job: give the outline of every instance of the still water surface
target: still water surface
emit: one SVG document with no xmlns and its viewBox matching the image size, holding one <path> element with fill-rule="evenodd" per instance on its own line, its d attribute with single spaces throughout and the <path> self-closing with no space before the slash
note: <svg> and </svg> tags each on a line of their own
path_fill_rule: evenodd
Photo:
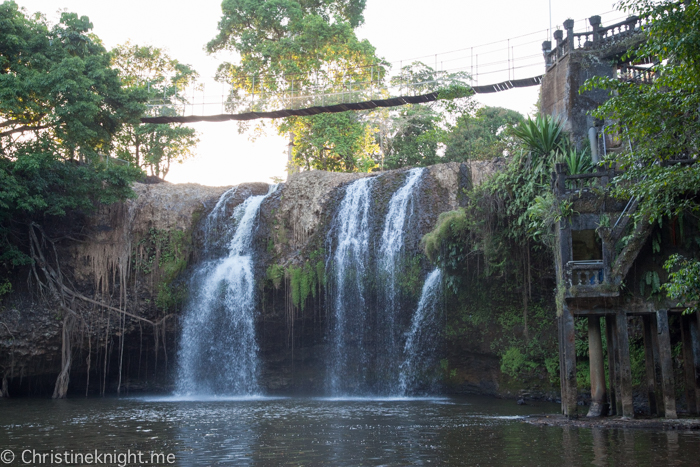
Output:
<svg viewBox="0 0 700 467">
<path fill-rule="evenodd" d="M 482 465 L 512 466 L 519 465 L 700 465 L 700 432 L 536 427 L 522 422 L 522 417 L 533 414 L 558 412 L 558 404 L 518 406 L 513 402 L 484 398 L 348 400 L 282 398 L 195 400 L 146 398 L 136 399 L 95 399 L 57 401 L 29 399 L 0 400 L 0 450 L 11 449 L 18 455 L 13 465 L 22 465 L 18 454 L 26 448 L 37 452 L 88 451 L 173 453 L 179 466 L 230 465 Z"/>
</svg>

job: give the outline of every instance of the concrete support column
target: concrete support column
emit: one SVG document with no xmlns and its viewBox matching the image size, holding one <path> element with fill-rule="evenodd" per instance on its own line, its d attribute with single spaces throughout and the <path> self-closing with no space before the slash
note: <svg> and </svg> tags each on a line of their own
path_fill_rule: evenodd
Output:
<svg viewBox="0 0 700 467">
<path fill-rule="evenodd" d="M 690 331 L 692 347 L 695 382 L 696 407 L 700 413 L 700 331 L 700 321 L 698 318 L 699 312 L 690 315 Z"/>
<path fill-rule="evenodd" d="M 668 315 L 667 310 L 658 310 L 656 313 L 657 329 L 657 335 L 659 347 L 659 355 L 661 371 L 664 405 L 664 418 L 677 419 L 676 404 L 674 390 L 674 383 L 672 357 L 668 321 Z"/>
<path fill-rule="evenodd" d="M 643 322 L 645 358 L 646 374 L 646 382 L 650 411 L 651 415 L 659 415 L 656 396 L 656 362 L 654 356 L 654 341 L 652 338 L 652 323 L 651 325 L 652 316 L 646 315 L 642 317 Z"/>
<path fill-rule="evenodd" d="M 685 382 L 685 392 L 688 412 L 693 415 L 698 415 L 698 406 L 696 397 L 697 393 L 695 373 L 695 366 L 693 352 L 693 346 L 690 327 L 691 327 L 691 315 L 681 315 L 681 327 Z"/>
<path fill-rule="evenodd" d="M 609 396 L 610 407 L 609 414 L 613 415 L 621 413 L 621 410 L 617 410 L 617 402 L 620 400 L 619 395 L 619 386 L 617 382 L 617 369 L 616 356 L 617 352 L 616 348 L 615 323 L 615 317 L 611 315 L 605 315 L 606 327 L 606 339 L 608 356 L 608 360 Z"/>
<path fill-rule="evenodd" d="M 619 362 L 620 397 L 622 408 L 622 416 L 625 418 L 634 418 L 634 413 L 632 387 L 631 366 L 630 362 L 628 330 L 626 313 L 623 309 L 616 313 L 616 328 Z"/>
<path fill-rule="evenodd" d="M 600 319 L 598 316 L 588 316 L 588 323 L 589 354 L 590 370 L 591 392 L 591 404 L 587 416 L 590 417 L 598 417 L 607 414 L 606 405 L 607 400 L 606 395 L 605 374 Z"/>
<path fill-rule="evenodd" d="M 563 320 L 560 316 L 557 320 L 558 342 L 559 357 L 560 379 L 561 408 L 561 413 L 565 415 L 566 399 L 566 383 L 565 374 L 564 367 L 565 369 L 564 348 Z"/>
<path fill-rule="evenodd" d="M 574 316 L 564 304 L 562 316 L 560 317 L 563 357 L 564 364 L 560 372 L 563 383 L 564 391 L 562 395 L 563 414 L 569 418 L 577 418 L 577 390 L 576 367 L 575 342 L 575 335 Z"/>
</svg>

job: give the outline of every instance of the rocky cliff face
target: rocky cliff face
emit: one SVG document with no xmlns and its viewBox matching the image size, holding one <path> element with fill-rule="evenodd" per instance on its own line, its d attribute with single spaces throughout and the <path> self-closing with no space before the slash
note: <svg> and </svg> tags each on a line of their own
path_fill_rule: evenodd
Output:
<svg viewBox="0 0 700 467">
<path fill-rule="evenodd" d="M 71 331 L 72 364 L 70 389 L 74 392 L 99 392 L 147 390 L 167 390 L 172 387 L 182 308 L 187 299 L 187 278 L 191 265 L 200 260 L 203 241 L 202 221 L 229 188 L 161 183 L 153 185 L 135 184 L 136 199 L 104 208 L 83 222 L 84 237 L 59 241 L 58 253 L 62 271 L 79 297 L 69 305 L 78 317 Z M 262 204 L 255 241 L 258 314 L 256 323 L 262 360 L 261 385 L 269 392 L 321 391 L 328 322 L 324 277 L 319 273 L 310 278 L 314 291 L 300 300 L 292 294 L 294 279 L 324 259 L 329 226 L 347 185 L 362 177 L 373 176 L 371 238 L 378 240 L 389 200 L 406 178 L 406 170 L 378 174 L 343 174 L 314 171 L 295 174 Z M 62 364 L 63 322 L 66 314 L 51 297 L 43 301 L 19 286 L 13 295 L 5 299 L 0 308 L 0 369 L 11 394 L 50 394 Z M 461 194 L 496 171 L 499 163 L 447 164 L 428 167 L 423 177 L 417 203 L 415 227 L 406 236 L 406 248 L 416 264 L 403 278 L 409 289 L 402 295 L 408 309 L 415 306 L 421 281 L 431 267 L 421 253 L 420 238 L 433 228 L 439 213 L 458 208 Z M 459 357 L 471 368 L 466 373 L 476 388 L 497 386 L 497 357 L 477 348 Z M 244 184 L 224 202 L 228 215 L 249 196 L 267 193 L 267 184 Z"/>
</svg>

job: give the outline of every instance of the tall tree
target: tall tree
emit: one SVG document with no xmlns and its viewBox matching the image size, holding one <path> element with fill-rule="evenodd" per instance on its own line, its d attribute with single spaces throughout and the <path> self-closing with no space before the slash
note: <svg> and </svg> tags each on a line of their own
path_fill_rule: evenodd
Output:
<svg viewBox="0 0 700 467">
<path fill-rule="evenodd" d="M 311 95 L 317 92 L 335 93 L 351 90 L 360 83 L 384 79 L 386 63 L 375 54 L 375 48 L 366 40 L 358 40 L 354 29 L 362 24 L 365 0 L 223 0 L 222 5 L 223 16 L 219 24 L 219 33 L 206 47 L 210 53 L 227 50 L 237 53 L 240 58 L 238 63 L 224 63 L 218 68 L 217 78 L 233 85 L 233 90 L 229 98 L 229 110 L 249 108 L 252 102 L 244 99 L 245 94 L 253 94 L 258 105 L 290 105 L 293 97 L 293 105 L 302 107 L 315 105 Z M 372 149 L 368 145 L 353 162 L 346 159 L 354 154 L 345 153 L 341 155 L 333 148 L 361 147 L 369 131 L 366 119 L 346 116 L 315 118 L 303 117 L 284 121 L 277 128 L 280 133 L 289 135 L 296 162 L 308 167 L 333 166 L 337 170 L 369 170 L 372 166 L 365 157 Z M 346 160 L 341 164 L 330 164 L 330 160 L 323 160 L 335 150 L 333 158 Z M 341 130 L 331 134 L 330 122 L 344 126 Z M 328 134 L 331 139 L 321 142 L 318 133 Z M 311 162 L 314 157 L 320 157 L 319 161 Z"/>
<path fill-rule="evenodd" d="M 131 182 L 143 173 L 133 166 L 110 163 L 109 154 L 114 136 L 125 123 L 136 120 L 144 110 L 145 94 L 121 86 L 118 72 L 110 67 L 110 57 L 98 38 L 90 33 L 92 25 L 87 17 L 63 12 L 59 23 L 52 26 L 40 15 L 30 17 L 11 0 L 0 4 L 0 263 L 6 274 L 15 266 L 32 263 L 29 245 L 32 233 L 44 223 L 71 212 L 89 212 L 98 203 L 110 203 L 132 195 Z"/>
<path fill-rule="evenodd" d="M 150 101 L 159 104 L 148 111 L 148 115 L 155 116 L 173 115 L 177 106 L 187 103 L 184 93 L 185 89 L 195 83 L 198 75 L 190 66 L 181 63 L 167 55 L 163 50 L 155 47 L 133 45 L 128 42 L 112 50 L 112 66 L 119 70 L 123 85 L 130 89 L 137 89 L 146 94 Z M 193 150 L 199 141 L 195 129 L 181 124 L 147 124 L 135 123 L 124 127 L 116 138 L 115 153 L 118 158 L 134 163 L 158 177 L 165 178 L 173 162 L 180 163 L 193 155 Z"/>
</svg>

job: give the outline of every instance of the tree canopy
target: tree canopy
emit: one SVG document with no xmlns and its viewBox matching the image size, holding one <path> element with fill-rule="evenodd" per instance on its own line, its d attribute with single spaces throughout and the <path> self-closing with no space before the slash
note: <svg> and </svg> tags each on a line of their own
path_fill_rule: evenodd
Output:
<svg viewBox="0 0 700 467">
<path fill-rule="evenodd" d="M 33 263 L 28 246 L 32 229 L 57 218 L 73 213 L 90 212 L 99 203 L 110 203 L 132 196 L 131 183 L 142 176 L 141 170 L 135 166 L 117 163 L 109 157 L 114 137 L 126 123 L 138 121 L 145 109 L 146 93 L 122 86 L 119 72 L 111 67 L 111 57 L 97 37 L 91 33 L 92 25 L 87 17 L 63 12 L 58 23 L 52 26 L 42 15 L 29 16 L 12 1 L 6 1 L 0 5 L 0 269 L 0 275 L 4 275 L 18 265 Z"/>
<path fill-rule="evenodd" d="M 460 116 L 451 132 L 447 135 L 445 157 L 448 161 L 463 161 L 469 159 L 478 159 L 485 160 L 503 156 L 505 151 L 512 149 L 513 143 L 508 131 L 509 128 L 523 121 L 523 116 L 515 111 L 498 107 L 484 107 L 477 109 L 475 113 L 467 112 Z"/>
<path fill-rule="evenodd" d="M 588 81 L 585 88 L 599 87 L 610 90 L 610 99 L 595 112 L 595 116 L 612 121 L 629 150 L 616 158 L 626 171 L 620 181 L 632 182 L 618 184 L 620 197 L 637 197 L 640 201 L 637 216 L 646 216 L 652 221 L 664 216 L 676 215 L 684 211 L 700 213 L 700 205 L 696 196 L 700 187 L 700 167 L 696 165 L 671 162 L 696 158 L 700 144 L 700 21 L 700 7 L 696 1 L 680 2 L 675 1 L 623 0 L 620 5 L 627 11 L 650 20 L 645 28 L 646 41 L 624 58 L 631 63 L 649 62 L 655 78 L 651 84 L 620 80 L 613 78 L 596 78 Z"/>
<path fill-rule="evenodd" d="M 375 48 L 366 40 L 358 40 L 354 29 L 363 23 L 364 0 L 224 0 L 222 4 L 223 15 L 218 27 L 220 32 L 206 47 L 210 53 L 226 50 L 237 53 L 240 58 L 238 63 L 221 63 L 217 73 L 217 79 L 232 84 L 233 90 L 229 98 L 229 110 L 241 109 L 252 104 L 244 99 L 245 94 L 254 94 L 257 104 L 276 103 L 290 97 L 282 97 L 281 91 L 287 92 L 284 96 L 293 96 L 298 106 L 310 106 L 313 100 L 308 95 L 320 88 L 331 93 L 346 89 L 356 83 L 383 79 L 386 63 L 375 54 Z M 363 114 L 287 118 L 277 125 L 278 133 L 288 135 L 293 146 L 293 164 L 301 167 L 348 171 L 368 171 L 374 167 L 372 155 L 375 150 L 370 136 L 374 133 Z"/>
<path fill-rule="evenodd" d="M 123 86 L 146 93 L 150 102 L 163 104 L 149 110 L 147 114 L 151 116 L 160 116 L 173 114 L 176 106 L 186 103 L 184 92 L 187 87 L 194 84 L 199 75 L 190 67 L 172 58 L 161 49 L 153 46 L 137 46 L 128 42 L 112 50 L 112 65 L 119 70 Z M 193 155 L 193 150 L 199 141 L 195 129 L 181 124 L 146 124 L 137 123 L 127 125 L 117 134 L 114 152 L 117 158 L 131 162 L 158 177 L 165 178 L 169 171 L 172 161 L 180 163 Z"/>
</svg>

